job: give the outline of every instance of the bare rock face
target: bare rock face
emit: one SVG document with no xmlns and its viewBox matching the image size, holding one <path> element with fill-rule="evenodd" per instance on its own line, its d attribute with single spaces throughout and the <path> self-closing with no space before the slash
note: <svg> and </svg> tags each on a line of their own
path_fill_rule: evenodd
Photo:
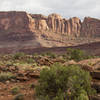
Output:
<svg viewBox="0 0 100 100">
<path fill-rule="evenodd" d="M 32 19 L 31 20 L 30 16 L 27 16 L 29 15 L 25 12 L 0 12 L 0 30 L 4 31 L 8 30 L 6 31 L 13 32 L 11 31 L 18 32 L 25 32 L 30 31 L 29 26 L 30 23 Z"/>
<path fill-rule="evenodd" d="M 62 33 L 67 35 L 71 35 L 78 36 L 80 33 L 81 26 L 81 22 L 80 19 L 75 17 L 68 20 L 67 19 L 63 19 L 60 15 L 54 14 L 52 14 L 48 16 L 48 25 L 50 29 L 51 30 L 57 33 Z"/>
<path fill-rule="evenodd" d="M 61 32 L 61 26 L 63 23 L 62 17 L 60 15 L 54 14 L 52 14 L 48 16 L 48 22 L 47 22 L 50 29 L 50 31 L 59 32 Z"/>
<path fill-rule="evenodd" d="M 80 19 L 76 17 L 72 18 L 68 20 L 67 19 L 63 19 L 60 15 L 54 13 L 52 14 L 51 14 L 47 17 L 40 14 L 34 14 L 30 16 L 34 19 L 35 19 L 35 28 L 36 30 L 40 30 L 41 32 L 41 30 L 53 32 L 63 34 L 65 34 L 71 36 L 69 35 L 78 36 L 80 35 L 81 23 Z"/>
<path fill-rule="evenodd" d="M 63 19 L 60 15 L 56 14 L 52 14 L 47 17 L 40 14 L 34 14 L 30 15 L 25 12 L 0 12 L 0 28 L 1 32 L 5 32 L 9 34 L 12 34 L 12 35 L 10 36 L 15 37 L 16 37 L 16 35 L 20 37 L 20 36 L 24 36 L 28 34 L 26 33 L 30 33 L 33 32 L 37 30 L 44 31 L 48 31 L 56 33 L 65 34 L 71 36 L 69 35 L 78 36 L 80 35 L 81 23 L 80 19 L 75 17 L 68 20 L 67 19 Z M 17 33 L 15 34 L 12 33 Z"/>
<path fill-rule="evenodd" d="M 40 14 L 30 14 L 30 16 L 31 16 L 34 21 L 35 19 L 35 25 L 34 23 L 35 27 L 34 30 L 38 30 L 43 31 L 41 30 L 45 31 L 48 30 L 48 27 L 46 19 L 47 21 L 47 17 Z"/>
<path fill-rule="evenodd" d="M 46 46 L 52 45 L 49 47 L 56 46 L 66 46 L 66 42 L 69 37 L 74 37 L 74 38 L 82 36 L 88 37 L 89 36 L 93 36 L 95 37 L 100 36 L 100 20 L 92 18 L 86 17 L 82 23 L 81 20 L 79 18 L 75 17 L 69 19 L 65 19 L 61 16 L 58 14 L 56 14 L 54 13 L 47 16 L 46 16 L 39 14 L 28 14 L 25 12 L 21 12 L 11 11 L 9 12 L 0 12 L 0 47 L 2 43 L 4 45 L 3 41 L 7 44 L 5 41 L 11 42 L 11 43 L 16 41 L 19 43 L 16 43 L 21 45 L 22 44 L 18 41 L 31 41 L 26 43 L 28 44 L 27 45 L 33 44 L 32 46 L 36 47 L 37 45 L 40 46 Z M 22 42 L 23 44 L 26 44 Z M 49 45 L 48 44 L 49 42 Z"/>
<path fill-rule="evenodd" d="M 49 31 L 55 33 L 63 34 L 70 36 L 76 36 L 74 37 L 81 36 L 100 36 L 99 31 L 100 33 L 100 20 L 88 17 L 85 18 L 83 22 L 83 24 L 80 19 L 76 17 L 70 18 L 69 20 L 65 19 L 63 19 L 60 15 L 56 14 L 51 14 L 47 17 L 43 15 L 39 14 L 28 14 L 25 12 L 18 12 L 12 11 L 14 12 L 0 12 L 0 30 L 1 34 L 0 35 L 5 37 L 9 37 L 13 38 L 12 37 L 16 38 L 17 37 L 21 37 L 26 36 L 26 37 L 33 34 L 35 32 L 38 30 L 39 31 L 46 31 L 44 32 Z M 7 34 L 2 34 L 5 33 Z M 33 36 L 29 36 L 31 37 Z"/>
<path fill-rule="evenodd" d="M 18 40 L 22 38 L 24 39 L 28 39 L 28 38 L 30 39 L 33 33 L 32 32 L 33 28 L 34 30 L 34 20 L 25 12 L 0 12 L 0 40 Z"/>
<path fill-rule="evenodd" d="M 85 18 L 82 24 L 81 35 L 82 36 L 92 36 L 96 37 L 100 36 L 100 20 L 94 18 L 86 17 Z"/>
<path fill-rule="evenodd" d="M 80 36 L 81 24 L 81 22 L 79 18 L 75 17 L 69 20 L 69 21 L 71 25 L 70 29 L 71 27 L 71 34 L 74 34 L 76 36 Z"/>
<path fill-rule="evenodd" d="M 38 29 L 41 30 L 48 30 L 49 29 L 47 24 L 45 20 L 40 20 L 39 23 Z"/>
<path fill-rule="evenodd" d="M 47 18 L 48 17 L 41 14 L 30 14 L 30 16 L 34 19 L 41 19 L 39 20 L 43 19 L 46 20 Z"/>
</svg>

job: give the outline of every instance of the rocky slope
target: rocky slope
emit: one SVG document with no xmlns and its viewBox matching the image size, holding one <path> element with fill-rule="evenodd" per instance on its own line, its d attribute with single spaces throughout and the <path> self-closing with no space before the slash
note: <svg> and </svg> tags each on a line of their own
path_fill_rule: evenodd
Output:
<svg viewBox="0 0 100 100">
<path fill-rule="evenodd" d="M 59 56 L 56 55 L 55 57 L 51 55 L 53 53 L 46 55 L 29 55 L 23 54 L 25 55 L 20 55 L 19 57 L 15 55 L 6 55 L 0 56 L 0 87 L 0 100 L 15 100 L 14 98 L 19 94 L 23 94 L 24 98 L 24 100 L 37 100 L 34 97 L 35 90 L 35 86 L 38 84 L 38 80 L 40 76 L 40 71 L 44 68 L 51 68 L 50 66 L 55 63 L 59 63 L 66 66 L 73 65 L 77 65 L 83 69 L 90 72 L 91 75 L 93 79 L 91 83 L 92 87 L 96 89 L 97 93 L 96 95 L 92 96 L 91 95 L 89 100 L 100 100 L 100 58 L 97 58 L 85 59 L 78 62 L 76 62 L 73 60 L 69 60 L 62 56 L 61 55 Z M 7 78 L 5 77 L 10 75 L 14 77 L 7 77 Z M 18 90 L 16 93 L 16 87 Z M 15 91 L 12 91 L 13 88 Z M 15 93 L 16 95 L 13 94 Z M 22 63 L 23 62 L 25 63 Z"/>
<path fill-rule="evenodd" d="M 100 28 L 100 20 L 92 18 L 85 18 L 83 22 L 81 22 L 81 20 L 79 18 L 75 17 L 69 19 L 65 19 L 60 16 L 61 15 L 55 14 L 51 14 L 47 16 L 44 16 L 40 14 L 28 14 L 25 12 L 20 12 L 12 11 L 10 12 L 0 12 L 0 48 L 5 47 L 15 47 L 13 48 L 26 47 L 31 46 L 35 48 L 38 47 L 52 47 L 61 46 L 74 45 L 72 44 L 76 42 L 75 41 L 73 42 L 76 38 L 80 39 L 79 38 L 84 36 L 87 37 L 92 36 L 94 37 L 99 36 Z M 81 39 L 78 43 L 79 45 L 80 43 Z M 87 42 L 85 41 L 83 40 L 83 42 Z M 70 43 L 68 42 L 71 41 Z M 77 42 L 75 43 L 77 44 Z"/>
</svg>

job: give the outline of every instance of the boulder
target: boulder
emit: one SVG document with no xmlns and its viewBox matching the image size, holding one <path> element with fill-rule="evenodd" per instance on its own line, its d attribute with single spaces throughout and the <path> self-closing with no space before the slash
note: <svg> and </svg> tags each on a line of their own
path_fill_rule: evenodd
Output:
<svg viewBox="0 0 100 100">
<path fill-rule="evenodd" d="M 100 79 L 100 71 L 96 70 L 91 72 L 91 76 L 96 79 Z"/>
<path fill-rule="evenodd" d="M 92 82 L 92 86 L 95 90 L 96 88 L 97 93 L 100 93 L 100 81 L 98 79 L 97 81 L 94 81 Z"/>
<path fill-rule="evenodd" d="M 92 70 L 96 70 L 100 69 L 100 58 L 93 58 L 84 60 L 78 62 L 78 64 L 90 67 Z"/>
<path fill-rule="evenodd" d="M 96 95 L 98 96 L 93 96 L 89 99 L 92 100 L 100 100 L 100 95 Z"/>
</svg>

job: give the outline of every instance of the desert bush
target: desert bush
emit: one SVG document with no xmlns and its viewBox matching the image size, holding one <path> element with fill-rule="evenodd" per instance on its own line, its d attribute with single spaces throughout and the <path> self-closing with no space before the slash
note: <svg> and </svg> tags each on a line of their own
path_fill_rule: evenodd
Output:
<svg viewBox="0 0 100 100">
<path fill-rule="evenodd" d="M 0 66 L 4 66 L 4 61 L 0 61 Z"/>
<path fill-rule="evenodd" d="M 13 59 L 18 59 L 25 56 L 26 55 L 22 52 L 19 52 L 13 55 Z"/>
<path fill-rule="evenodd" d="M 6 81 L 12 79 L 16 77 L 15 75 L 9 72 L 1 72 L 0 75 L 0 81 L 3 81 L 1 82 Z"/>
<path fill-rule="evenodd" d="M 84 91 L 82 91 L 78 97 L 74 99 L 79 100 L 89 100 L 89 99 L 86 92 Z"/>
<path fill-rule="evenodd" d="M 35 62 L 35 60 L 31 58 L 29 58 L 25 61 L 30 64 L 36 63 Z"/>
<path fill-rule="evenodd" d="M 89 72 L 87 72 L 83 70 L 79 67 L 75 65 L 67 66 L 63 66 L 60 64 L 56 64 L 52 65 L 51 69 L 43 69 L 40 74 L 39 84 L 36 87 L 36 94 L 38 98 L 43 98 L 41 99 L 47 100 L 48 97 L 48 100 L 67 100 L 69 98 L 71 100 L 78 100 L 78 98 L 83 98 L 81 99 L 79 100 L 85 100 L 84 98 L 88 98 L 88 96 L 95 92 L 94 89 L 91 88 L 91 78 Z M 82 92 L 83 91 L 85 92 Z"/>
<path fill-rule="evenodd" d="M 14 95 L 18 94 L 20 91 L 20 87 L 16 86 L 17 87 L 13 87 L 11 90 L 11 93 Z"/>
<path fill-rule="evenodd" d="M 34 89 L 35 88 L 35 84 L 34 83 L 30 83 L 32 84 L 29 84 L 29 88 Z"/>
<path fill-rule="evenodd" d="M 24 100 L 24 95 L 23 94 L 19 94 L 15 96 L 14 100 Z"/>
<path fill-rule="evenodd" d="M 11 61 L 6 61 L 6 64 L 4 65 L 8 66 L 6 67 L 13 66 L 13 62 Z"/>
<path fill-rule="evenodd" d="M 96 58 L 96 56 L 90 55 L 89 54 L 87 55 L 83 50 L 77 49 L 68 48 L 67 51 L 67 57 L 68 55 L 67 59 L 68 58 L 71 60 L 72 59 L 76 61 L 81 61 L 79 60 L 87 59 Z"/>
<path fill-rule="evenodd" d="M 51 52 L 45 52 L 47 53 L 43 53 L 42 56 L 47 56 L 52 58 L 56 58 L 57 55 Z"/>
<path fill-rule="evenodd" d="M 85 53 L 81 50 L 80 49 L 76 49 L 68 48 L 67 51 L 67 53 L 69 57 L 69 59 L 74 59 L 75 61 L 79 61 L 85 59 L 86 57 Z"/>
</svg>

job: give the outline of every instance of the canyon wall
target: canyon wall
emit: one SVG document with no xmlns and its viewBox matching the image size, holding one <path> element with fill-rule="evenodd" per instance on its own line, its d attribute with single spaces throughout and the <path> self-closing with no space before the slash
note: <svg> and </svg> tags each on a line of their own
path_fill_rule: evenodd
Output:
<svg viewBox="0 0 100 100">
<path fill-rule="evenodd" d="M 44 37 L 47 40 L 46 32 L 47 33 L 51 36 L 49 39 L 50 42 L 51 41 L 56 41 L 55 44 L 59 42 L 60 40 L 63 44 L 64 41 L 63 41 L 65 37 L 99 37 L 100 35 L 100 20 L 98 19 L 88 17 L 84 18 L 83 23 L 79 18 L 75 17 L 68 19 L 62 18 L 60 15 L 56 14 L 51 14 L 47 16 L 46 16 L 39 14 L 29 14 L 25 12 L 21 12 L 12 11 L 8 12 L 0 12 L 0 41 L 6 41 L 10 42 L 15 41 L 28 41 L 33 40 L 40 41 L 39 44 L 42 44 L 44 40 Z M 47 42 L 46 40 L 46 44 L 48 44 L 48 40 Z M 67 41 L 65 38 L 65 42 Z M 50 44 L 54 43 L 55 42 L 53 42 Z M 51 40 L 50 39 L 51 38 Z"/>
<path fill-rule="evenodd" d="M 85 36 L 94 37 L 100 37 L 100 20 L 98 19 L 87 17 L 85 17 L 83 23 L 82 23 L 81 36 Z"/>
<path fill-rule="evenodd" d="M 80 19 L 76 17 L 74 17 L 68 20 L 67 19 L 63 19 L 60 15 L 56 14 L 52 14 L 47 17 L 39 14 L 40 15 L 36 14 L 34 14 L 30 16 L 35 20 L 35 29 L 38 30 L 43 31 L 41 30 L 46 31 L 48 31 L 56 33 L 64 34 L 68 35 L 79 36 L 80 35 L 81 23 Z"/>
<path fill-rule="evenodd" d="M 20 40 L 22 37 L 22 39 L 26 39 L 31 38 L 33 33 L 32 32 L 32 31 L 34 27 L 34 20 L 25 12 L 0 12 L 0 40 L 10 40 L 8 41 L 15 40 Z"/>
</svg>

